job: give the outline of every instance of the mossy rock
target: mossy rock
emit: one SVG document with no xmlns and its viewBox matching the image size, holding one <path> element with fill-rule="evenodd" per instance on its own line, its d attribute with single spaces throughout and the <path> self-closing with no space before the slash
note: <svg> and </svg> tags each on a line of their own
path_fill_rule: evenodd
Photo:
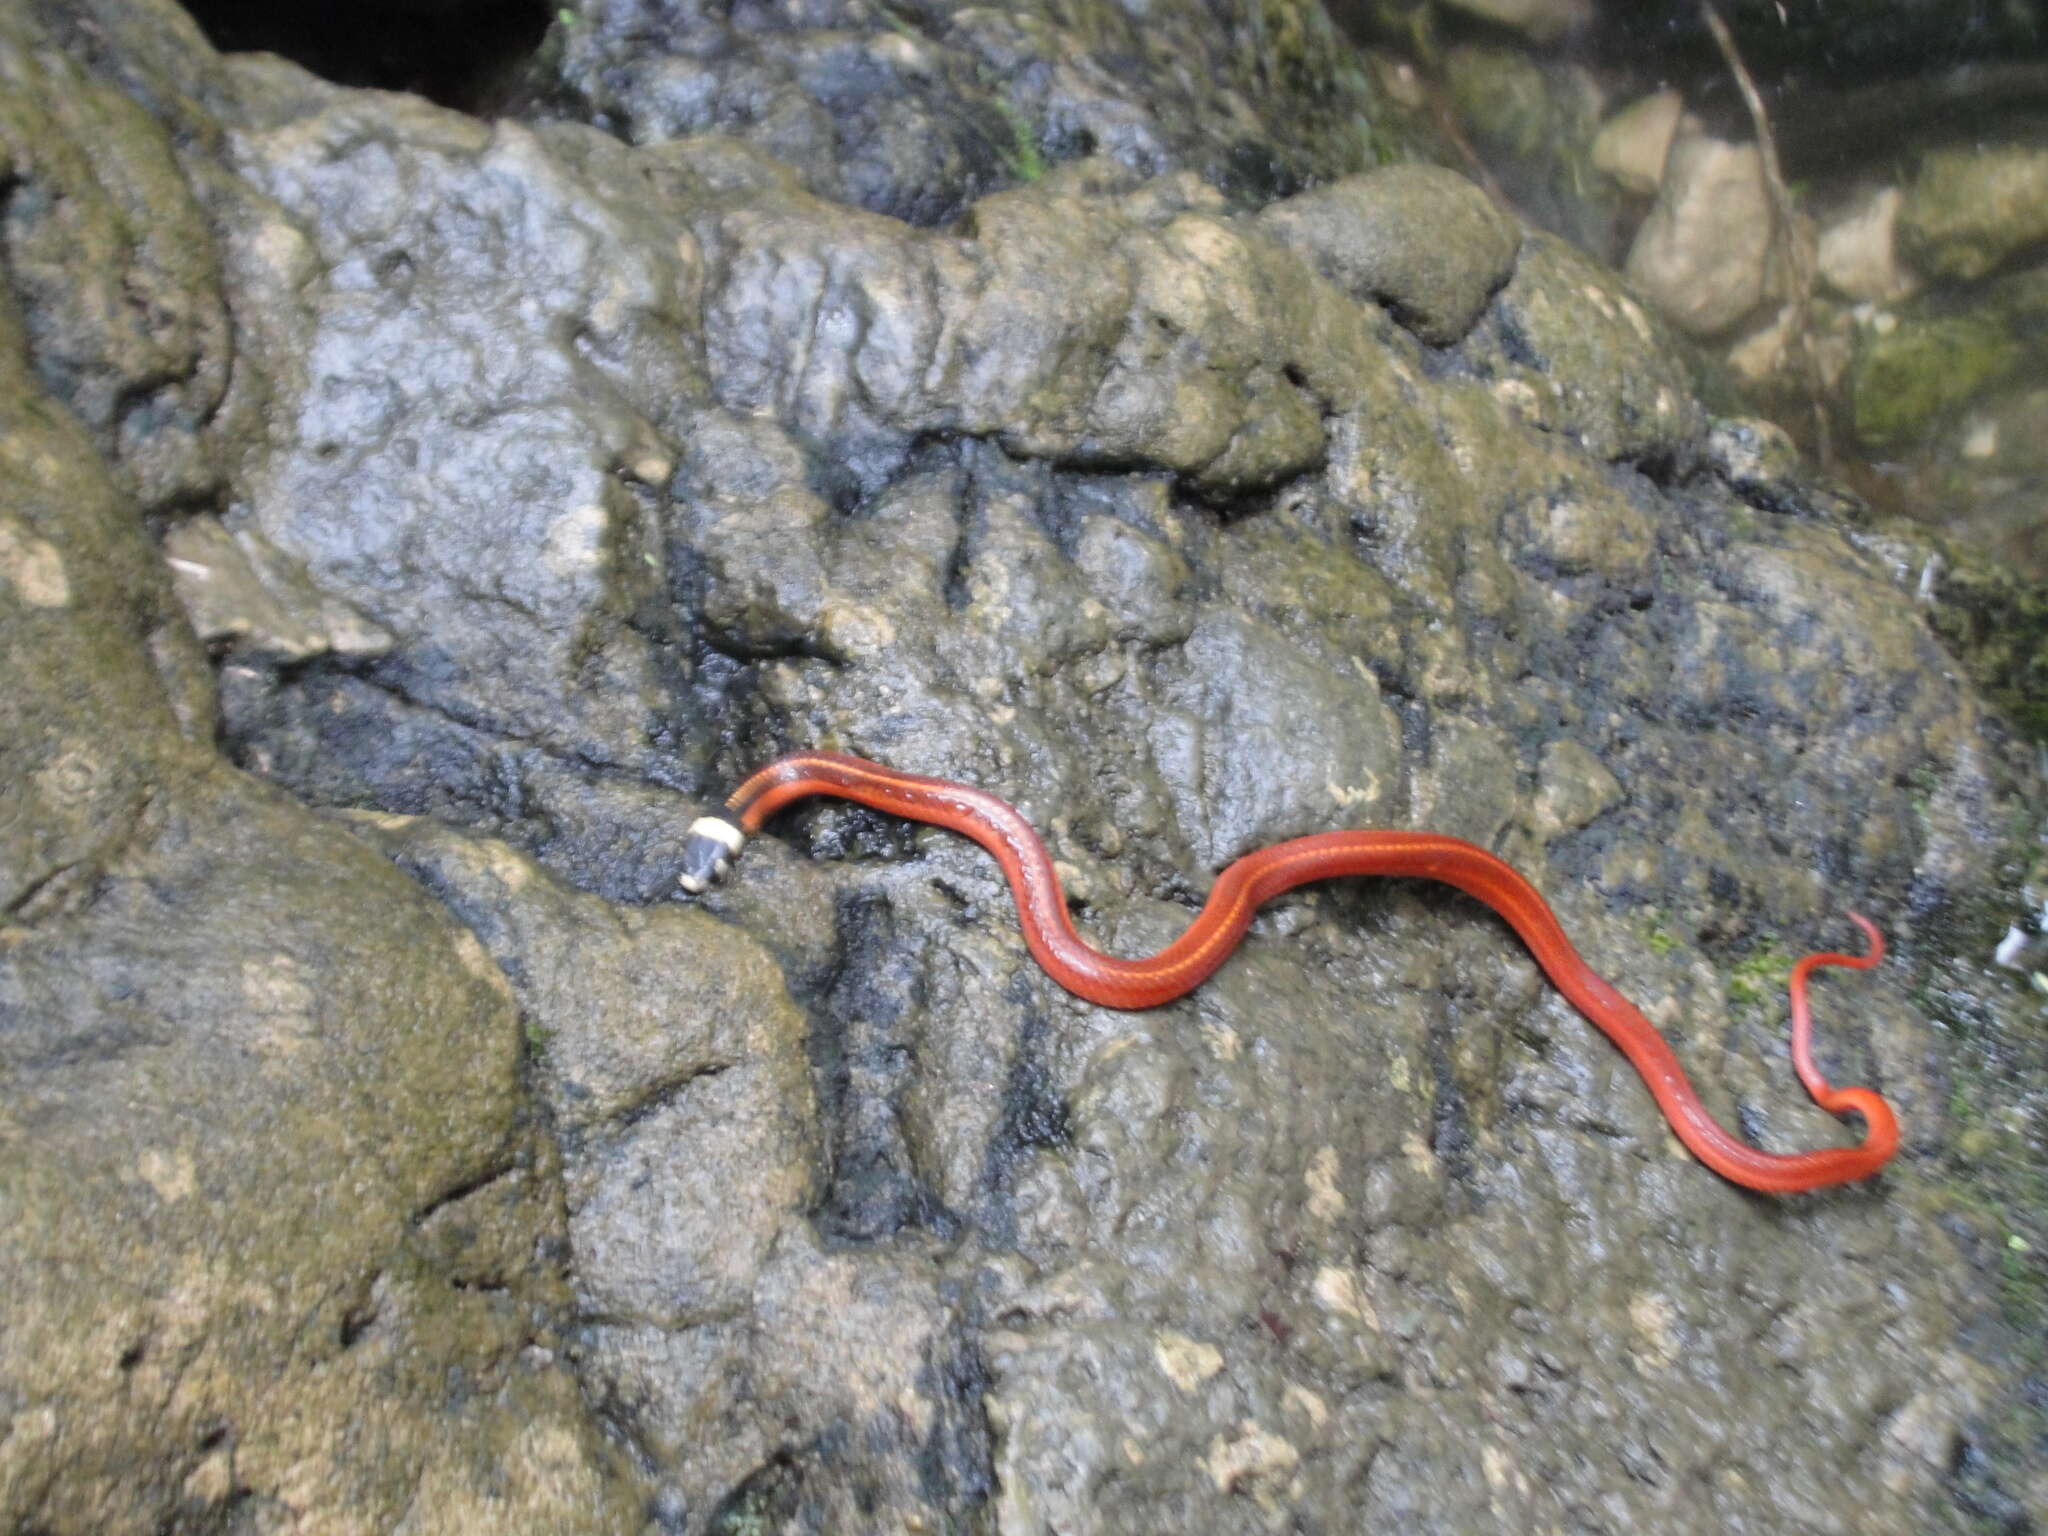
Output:
<svg viewBox="0 0 2048 1536">
<path fill-rule="evenodd" d="M 1900 235 L 1907 255 L 1923 270 L 1939 276 L 1973 280 L 1991 272 L 2013 254 L 2048 240 L 2048 151 L 2020 144 L 1934 151 L 1925 156 L 1901 210 Z"/>
<path fill-rule="evenodd" d="M 2048 588 L 2028 583 L 1981 560 L 1964 559 L 1944 577 L 1941 602 L 1930 610 L 1930 624 L 1959 654 L 1974 681 L 2008 712 L 2014 724 L 2033 741 L 2048 742 Z"/>
<path fill-rule="evenodd" d="M 1850 380 L 1855 431 L 1865 446 L 1876 451 L 1898 450 L 1913 444 L 1940 418 L 2014 371 L 2022 355 L 2019 343 L 2000 322 L 1983 314 L 1922 318 L 1895 317 L 1890 325 L 1868 327 L 1861 339 Z"/>
</svg>

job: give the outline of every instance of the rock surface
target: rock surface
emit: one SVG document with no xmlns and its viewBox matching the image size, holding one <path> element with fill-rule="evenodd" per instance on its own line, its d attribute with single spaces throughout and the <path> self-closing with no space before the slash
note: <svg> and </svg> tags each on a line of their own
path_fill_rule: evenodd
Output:
<svg viewBox="0 0 2048 1536">
<path fill-rule="evenodd" d="M 1875 312 L 1861 329 L 1849 382 L 1856 430 L 1865 443 L 1878 450 L 1902 448 L 1912 443 L 1990 386 L 2006 380 L 2021 364 L 2025 354 L 2017 337 L 1995 316 L 1983 313 L 1948 314 L 1935 307 L 1925 306 Z"/>
<path fill-rule="evenodd" d="M 2048 241 L 2048 150 L 2026 145 L 2010 144 L 1939 150 L 1926 155 L 1906 192 L 1898 228 L 1910 258 L 1925 272 L 1944 277 L 1976 279 L 1992 271 L 2013 254 Z"/>
<path fill-rule="evenodd" d="M 1656 201 L 1638 231 L 1627 258 L 1628 278 L 1658 309 L 1691 334 L 1706 337 L 1727 332 L 1763 302 L 1771 273 L 1773 214 L 1765 185 L 1760 152 L 1754 144 L 1727 143 L 1702 132 L 1678 135 L 1669 148 Z"/>
<path fill-rule="evenodd" d="M 1036 0 L 1000 7 L 886 8 L 851 0 L 812 5 L 709 7 L 692 0 L 611 0 L 572 8 L 555 34 L 555 57 L 525 92 L 529 111 L 595 123 L 629 142 L 648 145 L 711 132 L 743 142 L 776 159 L 810 193 L 925 226 L 951 222 L 984 193 L 1041 175 L 1047 166 L 1097 154 L 1143 177 L 1190 167 L 1233 199 L 1255 207 L 1310 180 L 1370 167 L 1377 92 L 1336 39 L 1321 6 L 1286 0 L 1230 17 L 1190 4 L 1073 7 Z"/>
<path fill-rule="evenodd" d="M 1896 250 L 1897 220 L 1903 197 L 1897 187 L 1880 187 L 1855 202 L 1818 233 L 1814 261 L 1819 277 L 1840 295 L 1853 300 L 1881 303 L 1894 302 L 1910 295 L 1917 286 L 1915 276 L 1900 264 Z"/>
<path fill-rule="evenodd" d="M 1662 182 L 1665 162 L 1685 109 L 1683 95 L 1673 87 L 1638 98 L 1603 123 L 1589 148 L 1592 164 L 1632 193 L 1642 196 L 1653 196 Z"/>
<path fill-rule="evenodd" d="M 1274 238 L 1304 255 L 1318 271 L 1356 299 L 1381 299 L 1417 336 L 1440 347 L 1461 339 L 1512 272 L 1521 231 L 1471 181 L 1439 167 L 1408 164 L 1346 179 L 1271 205 L 1261 212 L 1258 223 Z"/>
<path fill-rule="evenodd" d="M 25 1532 L 1332 1531 L 1384 1527 L 1919 1530 L 2037 1493 L 1977 1474 L 2020 1387 L 1948 1148 L 1964 1130 L 1962 1017 L 1998 1039 L 2013 997 L 1945 971 L 2010 859 L 2019 757 L 1912 608 L 1915 563 L 1838 522 L 1768 430 L 1710 416 L 1675 340 L 1597 263 L 1507 222 L 1438 170 L 1294 186 L 1360 169 L 1319 12 L 1269 5 L 1227 69 L 1186 65 L 1209 13 L 694 13 L 644 0 L 577 7 L 513 117 L 489 122 L 211 50 L 168 3 L 0 12 L 8 267 L 0 316 L 0 562 L 0 1279 L 0 1515 Z M 1589 956 L 1666 1028 L 1721 1119 L 1775 1148 L 1840 1136 L 1784 1072 L 1778 988 L 1793 952 L 1837 944 L 1852 903 L 1892 932 L 1897 959 L 1820 988 L 1829 1073 L 1882 1086 L 1908 1127 L 1900 1163 L 1874 1185 L 1788 1201 L 1743 1195 L 1681 1154 L 1636 1078 L 1485 910 L 1434 887 L 1354 881 L 1285 898 L 1195 997 L 1138 1015 L 1079 1004 L 1030 961 L 995 866 L 960 839 L 836 805 L 784 815 L 713 898 L 677 902 L 681 829 L 742 771 L 799 744 L 851 750 L 1002 793 L 1044 830 L 1090 936 L 1136 954 L 1175 935 L 1222 862 L 1278 838 L 1348 825 L 1425 825 L 1484 843 L 1529 872 Z M 975 131 L 1086 99 L 1092 115 L 1046 164 L 963 150 Z M 1299 166 L 1267 147 L 1245 81 L 1312 126 Z"/>
<path fill-rule="evenodd" d="M 1585 26 L 1593 17 L 1592 0 L 1449 0 L 1455 8 L 1497 24 L 1512 28 L 1539 44 L 1551 44 L 1572 30 Z"/>
</svg>

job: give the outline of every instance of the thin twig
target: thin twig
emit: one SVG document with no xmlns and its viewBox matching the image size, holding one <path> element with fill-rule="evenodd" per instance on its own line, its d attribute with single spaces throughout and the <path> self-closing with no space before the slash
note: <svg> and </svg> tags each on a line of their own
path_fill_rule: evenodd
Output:
<svg viewBox="0 0 2048 1536">
<path fill-rule="evenodd" d="M 1834 465 L 1829 422 L 1818 355 L 1813 342 L 1810 305 L 1815 273 L 1811 253 L 1799 236 L 1796 205 L 1784 177 L 1776 141 L 1763 97 L 1739 54 L 1732 34 L 1711 0 L 1700 0 L 1700 12 L 1739 89 L 1756 135 L 1767 193 L 1773 208 L 1776 241 L 1782 253 L 1791 287 L 1790 327 L 1812 409 L 1817 457 L 1823 468 L 1832 470 Z"/>
</svg>

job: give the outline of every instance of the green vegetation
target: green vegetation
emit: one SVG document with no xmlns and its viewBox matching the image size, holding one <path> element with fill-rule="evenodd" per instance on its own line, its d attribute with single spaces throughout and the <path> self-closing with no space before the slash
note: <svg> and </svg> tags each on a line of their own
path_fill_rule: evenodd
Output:
<svg viewBox="0 0 2048 1536">
<path fill-rule="evenodd" d="M 995 108 L 1008 125 L 1012 136 L 1012 146 L 1004 157 L 1007 167 L 1018 180 L 1027 183 L 1040 179 L 1048 168 L 1039 147 L 1035 129 L 1029 118 L 1018 108 L 999 94 L 994 99 Z"/>
<path fill-rule="evenodd" d="M 2023 357 L 2020 345 L 2002 323 L 1980 314 L 1933 317 L 1890 315 L 1888 328 L 1871 325 L 1862 334 L 1850 378 L 1855 430 L 1862 442 L 1874 451 L 1897 450 L 1914 445 L 1939 418 L 2014 371 Z"/>
<path fill-rule="evenodd" d="M 1794 958 L 1774 939 L 1767 939 L 1759 942 L 1751 952 L 1735 965 L 1729 976 L 1728 993 L 1731 1003 L 1745 1007 L 1755 1005 L 1782 992 L 1788 980 Z"/>
<path fill-rule="evenodd" d="M 2048 592 L 1980 559 L 1953 558 L 1950 570 L 1941 583 L 1941 601 L 1928 610 L 1929 624 L 1956 651 L 1976 683 L 2003 707 L 2019 730 L 2035 742 L 2048 742 Z"/>
</svg>

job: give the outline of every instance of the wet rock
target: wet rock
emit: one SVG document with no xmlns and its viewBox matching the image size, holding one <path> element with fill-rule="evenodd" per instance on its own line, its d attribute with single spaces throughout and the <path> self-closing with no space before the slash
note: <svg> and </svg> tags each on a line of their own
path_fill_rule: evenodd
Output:
<svg viewBox="0 0 2048 1536">
<path fill-rule="evenodd" d="M 1860 329 L 1849 381 L 1857 435 L 1873 449 L 1898 449 L 1918 441 L 1932 425 L 2014 370 L 2022 357 L 2018 342 L 1996 316 L 1983 310 L 1953 315 L 1918 309 L 1875 311 Z"/>
<path fill-rule="evenodd" d="M 54 21 L 60 30 L 80 29 L 11 88 L 0 153 L 21 196 L 8 236 L 11 269 L 32 366 L 41 382 L 85 421 L 99 453 L 117 466 L 123 489 L 161 513 L 218 491 L 221 449 L 251 401 L 231 388 L 230 322 L 220 285 L 216 247 L 175 140 L 190 133 L 209 140 L 219 130 L 184 93 L 218 82 L 219 66 L 186 18 L 158 10 L 144 18 L 69 16 Z M 161 96 L 158 111 L 80 61 L 88 38 L 111 30 L 164 56 L 157 79 L 181 79 Z M 24 23 L 5 30 L 9 49 L 30 47 L 34 32 Z"/>
<path fill-rule="evenodd" d="M 2016 253 L 2048 240 L 2048 151 L 2010 144 L 1929 151 L 1906 189 L 1897 227 L 1905 256 L 1920 270 L 1932 276 L 1973 279 L 1986 275 Z"/>
<path fill-rule="evenodd" d="M 970 7 L 926 23 L 880 24 L 861 7 L 836 2 L 798 11 L 715 17 L 675 0 L 607 0 L 579 6 L 556 34 L 560 51 L 540 61 L 525 93 L 539 109 L 599 123 L 635 143 L 648 144 L 714 132 L 742 139 L 791 167 L 814 195 L 931 227 L 948 223 L 984 194 L 1037 180 L 1051 167 L 1099 153 L 1142 176 L 1191 165 L 1249 207 L 1372 163 L 1359 139 L 1334 130 L 1370 110 L 1374 95 L 1363 73 L 1349 68 L 1322 6 L 1293 0 L 1229 27 L 1192 11 L 1154 10 L 1142 16 L 1100 7 L 1083 19 L 1053 6 Z M 1275 92 L 1268 83 L 1282 74 L 1302 88 Z"/>
<path fill-rule="evenodd" d="M 92 49 L 40 13 L 0 20 L 8 93 L 114 92 L 147 133 L 9 199 L 20 232 L 132 154 L 200 244 L 190 303 L 229 318 L 226 393 L 198 409 L 203 344 L 115 431 L 79 379 L 124 374 L 127 327 L 76 324 L 49 281 L 7 287 L 0 358 L 0 982 L 10 1219 L 0 1270 L 21 1315 L 0 1349 L 0 1509 L 23 1530 L 314 1529 L 339 1509 L 373 1529 L 1243 1529 L 1249 1524 L 1774 1529 L 1812 1520 L 1814 1486 L 1924 1525 L 1951 1509 L 1957 1447 L 2019 1384 L 1983 1339 L 2005 1300 L 1953 1214 L 1947 1159 L 1964 1141 L 1955 1040 L 2019 1041 L 2008 995 L 1928 968 L 2009 866 L 2022 758 L 1927 630 L 1916 560 L 1838 518 L 1778 439 L 1707 414 L 1676 332 L 1561 240 L 1531 235 L 1475 317 L 1431 345 L 1247 211 L 1361 167 L 1354 94 L 1307 13 L 1266 7 L 1248 49 L 1204 12 L 873 19 L 853 8 L 701 19 L 659 4 L 581 8 L 551 95 L 493 124 L 325 84 L 274 60 L 211 61 L 166 7 L 97 0 Z M 1182 932 L 1222 861 L 1274 838 L 1347 826 L 1424 826 L 1477 840 L 1523 867 L 1587 957 L 1662 1026 L 1717 1117 L 1780 1149 L 1837 1135 L 1783 1070 L 1779 979 L 1851 902 L 1885 923 L 1899 957 L 1819 997 L 1826 1068 L 1896 1100 L 1908 1140 L 1884 1180 L 1808 1200 L 1746 1197 L 1683 1154 L 1638 1078 L 1482 907 L 1428 883 L 1347 879 L 1279 899 L 1195 995 L 1134 1015 L 1079 1003 L 1030 957 L 998 865 L 967 839 L 843 804 L 779 812 L 717 892 L 676 901 L 680 831 L 742 773 L 805 745 L 850 750 L 1001 793 L 1043 831 L 1079 929 L 1116 954 L 1148 954 Z M 1009 108 L 1027 121 L 997 182 L 954 153 Z M 1298 157 L 1258 149 L 1279 121 L 1306 126 Z M 193 497 L 150 491 L 160 448 Z"/>
<path fill-rule="evenodd" d="M 808 1228 L 823 1147 L 805 1052 L 805 1025 L 770 954 L 746 934 L 694 908 L 627 909 L 575 891 L 505 845 L 468 838 L 421 819 L 371 818 L 362 831 L 450 906 L 514 983 L 531 1067 L 565 1147 L 566 1245 L 574 1283 L 579 1360 L 594 1391 L 630 1405 L 637 1452 L 660 1470 L 658 1496 L 702 1520 L 789 1436 L 818 1440 L 857 1422 L 918 1452 L 896 1417 L 912 1410 L 925 1421 L 952 1411 L 942 1370 L 953 1322 L 931 1263 L 906 1255 L 886 1282 L 871 1263 L 819 1250 Z M 932 1504 L 931 1489 L 891 1487 L 886 1501 L 908 1521 Z M 716 1422 L 735 1429 L 705 1441 L 702 1427 Z"/>
<path fill-rule="evenodd" d="M 1710 336 L 1725 332 L 1757 308 L 1767 294 L 1774 216 L 1764 183 L 1760 153 L 1754 144 L 1731 144 L 1698 132 L 1677 137 L 1671 144 L 1656 202 L 1638 230 L 1625 266 L 1631 283 L 1664 314 L 1691 335 Z"/>
<path fill-rule="evenodd" d="M 1887 304 L 1909 296 L 1917 285 L 1914 276 L 1898 261 L 1895 236 L 1903 195 L 1897 188 L 1885 187 L 1873 191 L 1821 230 L 1816 244 L 1816 268 L 1821 278 L 1836 291 L 1853 300 Z"/>
<path fill-rule="evenodd" d="M 1831 493 L 1811 481 L 1808 466 L 1796 443 L 1780 425 L 1762 418 L 1742 417 L 1715 420 L 1704 450 L 1714 472 L 1750 505 L 1769 511 L 1810 514 L 1832 505 Z"/>
<path fill-rule="evenodd" d="M 1466 333 L 1489 298 L 1509 278 L 1521 232 L 1477 187 L 1455 174 L 1430 166 L 1404 166 L 1350 178 L 1273 205 L 1262 212 L 1258 222 L 1278 240 L 1303 254 L 1321 273 L 1356 298 L 1380 299 L 1411 330 L 1433 345 L 1447 345 Z"/>
<path fill-rule="evenodd" d="M 285 425 L 297 447 L 265 458 L 241 482 L 249 530 L 393 638 L 376 671 L 381 687 L 499 735 L 599 760 L 648 762 L 645 722 L 674 685 L 654 655 L 661 627 L 638 622 L 666 579 L 665 552 L 651 498 L 675 463 L 653 424 L 702 392 L 702 360 L 675 324 L 695 301 L 701 272 L 695 243 L 656 228 L 658 202 L 595 194 L 590 179 L 625 151 L 588 133 L 554 153 L 532 131 L 509 124 L 495 130 L 417 103 L 392 109 L 413 126 L 395 155 L 364 181 L 351 165 L 374 99 L 331 90 L 279 63 L 236 60 L 247 113 L 229 148 L 245 189 L 229 214 L 226 244 L 246 310 L 247 352 L 271 373 L 270 418 Z M 545 237 L 508 244 L 507 233 L 536 219 Z"/>
<path fill-rule="evenodd" d="M 297 663 L 317 655 L 374 656 L 390 649 L 391 637 L 344 601 L 318 590 L 256 535 L 246 530 L 238 538 L 208 514 L 174 526 L 165 536 L 162 549 L 178 596 L 199 639 L 210 643 L 230 641 L 241 651 L 278 664 Z"/>
<path fill-rule="evenodd" d="M 1513 416 L 1542 430 L 1563 432 L 1599 459 L 1683 460 L 1694 452 L 1707 424 L 1677 341 L 1662 319 L 1652 317 L 1614 274 L 1554 237 L 1526 237 L 1515 276 L 1498 297 L 1495 322 L 1484 323 L 1472 341 L 1474 352 L 1490 359 L 1492 396 Z"/>
<path fill-rule="evenodd" d="M 139 825 L 154 794 L 190 776 L 196 768 L 186 749 L 213 726 L 213 696 L 202 653 L 179 623 L 160 559 L 135 530 L 77 422 L 36 401 L 16 355 L 5 381 L 14 393 L 0 447 L 11 491 L 0 521 L 0 590 L 8 629 L 7 772 L 0 780 L 0 909 L 12 914 L 63 911 L 84 898 Z"/>
<path fill-rule="evenodd" d="M 1683 96 L 1675 89 L 1667 88 L 1636 100 L 1601 124 L 1590 150 L 1593 165 L 1630 192 L 1642 196 L 1654 196 L 1662 182 L 1667 155 L 1683 115 Z"/>
<path fill-rule="evenodd" d="M 1593 754 L 1574 742 L 1560 740 L 1547 746 L 1538 768 L 1539 784 L 1534 805 L 1535 817 L 1534 831 L 1539 838 L 1547 842 L 1561 833 L 1583 827 L 1619 802 L 1623 793 L 1620 785 Z"/>
<path fill-rule="evenodd" d="M 518 1022 L 502 977 L 465 927 L 347 832 L 213 756 L 211 695 L 182 698 L 193 642 L 134 509 L 105 475 L 76 417 L 41 403 L 18 371 L 4 385 L 11 470 L 0 506 L 0 736 L 8 742 L 0 868 L 0 1064 L 7 1227 L 0 1248 L 10 1301 L 0 1378 L 10 1424 L 0 1463 L 8 1519 L 54 1532 L 144 1530 L 260 1516 L 288 1527 L 308 1509 L 346 1509 L 373 1527 L 537 1520 L 566 1532 L 616 1530 L 634 1503 L 631 1483 L 595 1434 L 562 1356 L 563 1275 L 544 1255 L 558 1238 L 559 1166 L 519 1122 Z"/>
<path fill-rule="evenodd" d="M 1953 526 L 1993 560 L 2029 580 L 2048 581 L 2048 529 L 2037 514 L 2044 488 L 2048 488 L 2048 388 L 2016 384 L 1988 391 L 1973 399 L 1936 443 L 1934 458 L 1948 491 L 1947 513 Z"/>
<path fill-rule="evenodd" d="M 1344 332 L 1319 325 L 1334 307 L 1294 258 L 1215 215 L 1051 185 L 984 199 L 955 239 L 924 236 L 886 220 L 849 218 L 809 199 L 720 220 L 705 233 L 715 272 L 709 364 L 719 402 L 740 413 L 783 399 L 803 433 L 833 446 L 855 485 L 895 473 L 915 438 L 940 431 L 999 435 L 1020 454 L 1084 467 L 1138 462 L 1163 465 L 1220 494 L 1238 493 L 1302 471 L 1323 451 L 1318 395 L 1345 389 L 1360 371 L 1336 354 Z M 814 325 L 819 345 L 798 359 L 780 341 L 790 324 Z M 1332 323 L 1357 327 L 1358 316 L 1345 312 Z"/>
<path fill-rule="evenodd" d="M 1586 68 L 1565 55 L 1532 57 L 1526 50 L 1462 43 L 1445 51 L 1442 62 L 1443 81 L 1470 147 L 1446 146 L 1437 157 L 1465 166 L 1476 149 L 1509 205 L 1525 222 L 1561 235 L 1588 250 L 1609 252 L 1635 218 L 1625 199 L 1594 171 L 1589 155 L 1606 103 L 1605 89 Z"/>
<path fill-rule="evenodd" d="M 91 910 L 8 931 L 0 971 L 0 1015 L 8 1020 L 9 1231 L 1 1253 L 13 1320 L 0 1366 L 20 1427 L 6 1454 L 11 1511 L 53 1530 L 149 1529 L 171 1508 L 218 1520 L 230 1509 L 350 1508 L 368 1522 L 540 1518 L 564 1530 L 615 1530 L 633 1497 L 588 1423 L 562 1356 L 560 1274 L 535 1258 L 555 1237 L 556 1172 L 516 1127 L 517 1021 L 496 971 L 467 934 L 385 864 L 297 808 L 226 771 L 158 806 L 106 877 Z"/>
<path fill-rule="evenodd" d="M 1538 44 L 1550 44 L 1571 31 L 1587 25 L 1594 12 L 1590 0 L 1451 0 L 1456 8 L 1489 21 L 1514 29 Z"/>
<path fill-rule="evenodd" d="M 1369 678 L 1334 679 L 1307 666 L 1279 636 L 1256 625 L 1221 620 L 1199 626 L 1188 637 L 1148 729 L 1150 753 L 1167 779 L 1185 836 L 1204 864 L 1215 867 L 1257 847 L 1325 825 L 1333 808 L 1372 810 L 1389 803 L 1400 781 L 1396 747 L 1400 729 Z"/>
</svg>

